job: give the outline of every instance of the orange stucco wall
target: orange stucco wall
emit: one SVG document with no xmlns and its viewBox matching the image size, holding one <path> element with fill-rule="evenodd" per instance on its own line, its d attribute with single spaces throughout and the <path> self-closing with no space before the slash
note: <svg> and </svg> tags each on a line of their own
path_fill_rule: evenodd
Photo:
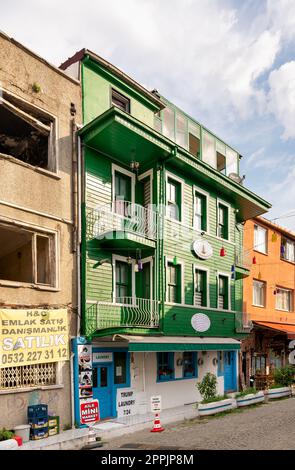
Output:
<svg viewBox="0 0 295 470">
<path fill-rule="evenodd" d="M 294 301 L 295 267 L 293 263 L 280 259 L 281 233 L 291 239 L 295 240 L 295 234 L 284 233 L 274 224 L 270 223 L 269 225 L 261 218 L 247 221 L 244 228 L 244 249 L 250 253 L 251 261 L 255 255 L 256 260 L 256 264 L 252 264 L 250 270 L 250 275 L 244 279 L 243 287 L 244 311 L 250 314 L 251 320 L 295 324 Z M 276 295 L 273 294 L 276 287 L 293 289 L 293 293 L 292 312 L 281 311 L 276 309 Z M 260 225 L 268 230 L 268 254 L 263 254 L 253 249 L 254 243 L 254 224 Z M 261 280 L 266 282 L 266 307 L 261 307 L 253 306 L 253 279 Z M 274 232 L 277 234 L 277 240 L 272 242 L 272 236 Z"/>
</svg>

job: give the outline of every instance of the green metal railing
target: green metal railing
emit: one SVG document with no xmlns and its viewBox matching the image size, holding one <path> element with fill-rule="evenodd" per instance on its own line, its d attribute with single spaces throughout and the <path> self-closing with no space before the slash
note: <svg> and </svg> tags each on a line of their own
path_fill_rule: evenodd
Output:
<svg viewBox="0 0 295 470">
<path fill-rule="evenodd" d="M 155 300 L 145 299 L 134 297 L 123 297 L 121 298 L 117 298 L 115 303 L 99 301 L 91 305 L 86 311 L 86 335 L 92 335 L 95 331 L 108 328 L 128 327 L 159 328 L 159 302 Z"/>
</svg>

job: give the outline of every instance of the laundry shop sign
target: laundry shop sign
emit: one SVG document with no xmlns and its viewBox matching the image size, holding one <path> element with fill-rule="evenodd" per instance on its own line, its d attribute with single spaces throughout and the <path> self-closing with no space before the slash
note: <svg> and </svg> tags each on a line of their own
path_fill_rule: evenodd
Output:
<svg viewBox="0 0 295 470">
<path fill-rule="evenodd" d="M 69 359 L 68 323 L 66 309 L 53 309 L 49 310 L 35 309 L 31 310 L 19 309 L 0 309 L 0 368 L 25 365 L 64 361 Z"/>
<path fill-rule="evenodd" d="M 117 413 L 118 417 L 123 417 L 130 416 L 136 414 L 136 404 L 137 406 L 136 399 L 136 395 L 133 389 L 118 389 L 117 392 Z"/>
</svg>

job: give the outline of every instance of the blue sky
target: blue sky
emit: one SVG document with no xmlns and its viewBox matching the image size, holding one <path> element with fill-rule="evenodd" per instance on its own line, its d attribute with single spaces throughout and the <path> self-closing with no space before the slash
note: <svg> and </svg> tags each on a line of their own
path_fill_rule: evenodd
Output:
<svg viewBox="0 0 295 470">
<path fill-rule="evenodd" d="M 240 151 L 243 156 L 240 172 L 246 175 L 245 185 L 272 203 L 273 208 L 267 217 L 272 218 L 279 217 L 278 223 L 295 231 L 295 0 L 97 0 L 62 2 L 55 0 L 10 0 L 1 6 L 0 29 L 57 65 L 83 47 L 91 49 L 112 62 L 150 89 L 154 88 L 194 117 Z"/>
</svg>

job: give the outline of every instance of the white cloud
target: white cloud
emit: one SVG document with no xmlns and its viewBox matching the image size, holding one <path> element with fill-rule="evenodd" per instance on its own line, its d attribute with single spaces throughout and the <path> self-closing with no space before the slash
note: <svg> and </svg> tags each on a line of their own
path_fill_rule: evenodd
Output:
<svg viewBox="0 0 295 470">
<path fill-rule="evenodd" d="M 295 138 L 295 61 L 290 61 L 290 62 L 283 64 L 280 68 L 275 70 L 270 73 L 269 80 L 270 91 L 268 96 L 269 102 L 269 109 L 276 117 L 285 129 L 282 136 L 284 139 Z"/>
<path fill-rule="evenodd" d="M 267 0 L 267 15 L 273 29 L 277 31 L 279 30 L 284 40 L 291 41 L 295 39 L 295 4 L 294 0 Z"/>
</svg>

